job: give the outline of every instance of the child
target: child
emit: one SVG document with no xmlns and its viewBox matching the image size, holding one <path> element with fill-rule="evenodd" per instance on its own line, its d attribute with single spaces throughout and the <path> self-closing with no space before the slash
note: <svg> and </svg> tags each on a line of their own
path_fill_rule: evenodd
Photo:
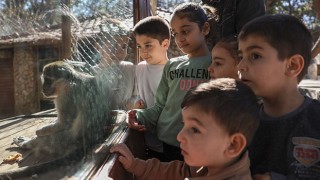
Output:
<svg viewBox="0 0 320 180">
<path fill-rule="evenodd" d="M 230 36 L 232 37 L 221 38 L 213 48 L 212 51 L 212 62 L 208 69 L 209 70 L 211 79 L 221 78 L 225 78 L 227 77 L 231 78 L 238 79 L 238 73 L 237 66 L 240 60 L 238 54 L 238 45 L 237 40 L 235 36 Z"/>
<path fill-rule="evenodd" d="M 162 75 L 163 69 L 168 59 L 167 55 L 167 51 L 169 47 L 170 43 L 170 29 L 169 25 L 166 20 L 160 17 L 154 16 L 150 16 L 139 21 L 134 27 L 133 32 L 136 40 L 137 46 L 139 49 L 141 58 L 145 61 L 140 62 L 136 67 L 136 83 L 137 89 L 140 99 L 135 106 L 135 108 L 151 108 L 155 104 L 154 100 L 157 88 L 159 84 Z M 147 147 L 147 158 L 155 157 L 163 161 L 163 147 L 162 142 L 158 139 L 156 134 L 145 130 L 145 143 Z"/>
<path fill-rule="evenodd" d="M 128 61 L 124 61 L 127 55 L 127 46 L 129 39 L 129 29 L 117 20 L 113 19 L 109 19 L 105 27 L 109 31 L 101 37 L 101 42 L 97 49 L 99 53 L 100 57 L 100 61 L 97 65 L 93 67 L 94 73 L 97 76 L 105 83 L 110 85 L 114 92 L 117 106 L 117 108 L 126 110 L 130 108 L 130 104 L 129 99 L 133 96 L 134 88 L 135 67 L 133 63 Z"/>
<path fill-rule="evenodd" d="M 209 80 L 209 74 L 207 69 L 210 64 L 211 60 L 210 52 L 206 44 L 206 36 L 209 32 L 210 28 L 205 11 L 201 6 L 193 3 L 185 3 L 176 7 L 171 17 L 171 29 L 177 45 L 186 55 L 172 59 L 166 63 L 156 94 L 155 104 L 153 107 L 142 110 L 138 110 L 136 115 L 134 110 L 128 113 L 128 127 L 142 131 L 146 129 L 152 132 L 156 132 L 160 140 L 163 141 L 164 151 L 164 155 L 167 162 L 175 159 L 183 159 L 176 136 L 182 127 L 181 120 L 181 111 L 179 107 L 184 96 L 189 89 L 201 83 Z"/>
<path fill-rule="evenodd" d="M 320 179 L 319 166 L 320 168 L 320 123 L 319 119 L 320 115 L 320 102 L 301 95 L 298 89 L 298 84 L 303 78 L 307 71 L 308 66 L 311 60 L 312 37 L 310 33 L 303 23 L 294 17 L 287 15 L 265 15 L 254 20 L 245 25 L 241 31 L 238 38 L 239 40 L 240 62 L 238 66 L 240 73 L 240 79 L 252 88 L 256 95 L 262 98 L 263 102 L 260 111 L 261 124 L 249 150 L 253 174 L 264 174 L 276 178 L 282 175 L 284 178 L 293 179 Z"/>
<path fill-rule="evenodd" d="M 181 147 L 185 162 L 179 161 L 174 161 L 167 163 L 161 163 L 156 159 L 150 159 L 146 161 L 134 158 L 129 149 L 123 144 L 112 146 L 110 152 L 120 152 L 119 160 L 123 165 L 126 170 L 136 175 L 138 179 L 183 179 L 188 178 L 193 179 L 237 179 L 250 180 L 251 176 L 249 167 L 250 165 L 246 148 L 253 137 L 255 132 L 259 125 L 258 112 L 258 106 L 255 95 L 250 88 L 241 82 L 230 78 L 222 78 L 201 84 L 196 88 L 189 91 L 184 98 L 181 105 L 183 120 L 183 127 L 177 137 Z"/>
</svg>

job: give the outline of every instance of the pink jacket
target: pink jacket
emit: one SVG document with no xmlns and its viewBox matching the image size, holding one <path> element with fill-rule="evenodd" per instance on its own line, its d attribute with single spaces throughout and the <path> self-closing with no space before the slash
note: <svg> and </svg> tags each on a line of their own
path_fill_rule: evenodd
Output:
<svg viewBox="0 0 320 180">
<path fill-rule="evenodd" d="M 206 176 L 207 172 L 207 168 L 197 168 L 188 166 L 187 164 L 181 161 L 174 161 L 166 163 L 167 162 L 161 162 L 157 159 L 150 159 L 146 161 L 138 159 L 136 159 L 132 166 L 127 170 L 136 175 L 139 180 L 157 179 L 158 180 L 183 180 L 187 179 L 192 180 L 214 180 L 218 179 L 229 180 L 251 180 L 250 166 L 250 162 L 248 156 L 248 152 L 246 152 L 241 159 L 235 162 L 235 163 L 224 169 L 224 171 L 218 173 L 210 176 Z"/>
</svg>

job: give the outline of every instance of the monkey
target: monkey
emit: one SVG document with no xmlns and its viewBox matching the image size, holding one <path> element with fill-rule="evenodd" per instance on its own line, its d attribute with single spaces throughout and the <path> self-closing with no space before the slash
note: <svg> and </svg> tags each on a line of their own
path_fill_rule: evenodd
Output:
<svg viewBox="0 0 320 180">
<path fill-rule="evenodd" d="M 55 159 L 41 164 L 37 164 L 29 167 L 10 171 L 4 173 L 0 173 L 0 179 L 24 177 L 34 174 L 40 171 L 45 171 L 69 163 L 73 160 L 79 160 L 86 156 L 88 150 L 92 150 L 95 145 L 100 145 L 106 137 L 112 130 L 105 132 L 105 127 L 112 127 L 115 119 L 111 118 L 113 110 L 118 106 L 115 102 L 112 89 L 110 84 L 107 80 L 95 77 L 87 73 L 79 72 L 70 62 L 64 61 L 57 61 L 45 65 L 41 76 L 42 82 L 42 92 L 44 96 L 53 98 L 57 114 L 57 118 L 54 123 L 45 126 L 35 131 L 36 136 L 30 139 L 15 138 L 13 143 L 24 149 L 30 150 L 36 156 L 45 154 L 56 155 Z M 95 157 L 95 163 L 101 163 L 102 158 Z"/>
<path fill-rule="evenodd" d="M 109 114 L 113 108 L 114 100 L 109 85 L 89 74 L 77 71 L 71 64 L 64 61 L 55 61 L 44 66 L 41 78 L 42 82 L 42 91 L 44 96 L 53 98 L 57 114 L 57 118 L 55 122 L 45 126 L 40 129 L 36 130 L 36 137 L 22 142 L 17 139 L 14 139 L 14 143 L 24 149 L 30 149 L 34 151 L 36 155 L 43 152 L 55 155 L 63 155 L 74 150 L 82 148 L 85 151 L 92 147 L 103 140 L 105 134 L 104 127 L 108 125 Z"/>
</svg>

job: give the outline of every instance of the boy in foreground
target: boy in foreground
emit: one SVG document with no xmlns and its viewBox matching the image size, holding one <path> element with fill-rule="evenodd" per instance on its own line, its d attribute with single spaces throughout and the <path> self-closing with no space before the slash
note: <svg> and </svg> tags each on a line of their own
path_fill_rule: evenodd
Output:
<svg viewBox="0 0 320 180">
<path fill-rule="evenodd" d="M 135 158 L 125 144 L 119 144 L 112 147 L 110 151 L 120 153 L 119 161 L 121 162 L 126 170 L 136 175 L 138 179 L 177 179 L 181 179 L 197 177 L 197 179 L 251 179 L 249 167 L 250 165 L 246 148 L 253 137 L 256 130 L 259 124 L 258 115 L 258 106 L 256 97 L 249 87 L 243 84 L 242 82 L 227 78 L 222 78 L 201 84 L 194 89 L 188 91 L 183 100 L 181 106 L 184 126 L 176 138 L 180 144 L 182 154 L 185 162 L 176 160 L 168 163 L 159 161 L 158 159 L 150 159 L 145 161 Z"/>
<path fill-rule="evenodd" d="M 246 24 L 241 31 L 238 38 L 239 42 L 240 62 L 238 66 L 240 74 L 240 79 L 246 84 L 252 88 L 256 95 L 262 98 L 263 103 L 260 109 L 259 115 L 261 122 L 249 151 L 251 163 L 251 170 L 255 178 L 265 176 L 277 179 L 281 178 L 296 179 L 320 179 L 320 123 L 319 119 L 320 115 L 320 105 L 319 101 L 311 99 L 301 94 L 298 88 L 298 84 L 303 78 L 307 71 L 308 66 L 311 60 L 312 36 L 304 24 L 293 16 L 285 15 L 266 15 L 255 19 Z"/>
</svg>

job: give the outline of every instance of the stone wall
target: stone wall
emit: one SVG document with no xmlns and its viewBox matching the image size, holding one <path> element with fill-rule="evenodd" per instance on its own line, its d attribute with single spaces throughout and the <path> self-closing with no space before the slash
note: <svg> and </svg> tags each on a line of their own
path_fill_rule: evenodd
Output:
<svg viewBox="0 0 320 180">
<path fill-rule="evenodd" d="M 13 62 L 14 72 L 14 87 L 15 109 L 15 114 L 17 115 L 24 114 L 28 114 L 38 112 L 40 109 L 39 101 L 38 78 L 36 56 L 35 52 L 32 45 L 25 43 L 20 43 L 14 46 L 14 58 Z"/>
</svg>

